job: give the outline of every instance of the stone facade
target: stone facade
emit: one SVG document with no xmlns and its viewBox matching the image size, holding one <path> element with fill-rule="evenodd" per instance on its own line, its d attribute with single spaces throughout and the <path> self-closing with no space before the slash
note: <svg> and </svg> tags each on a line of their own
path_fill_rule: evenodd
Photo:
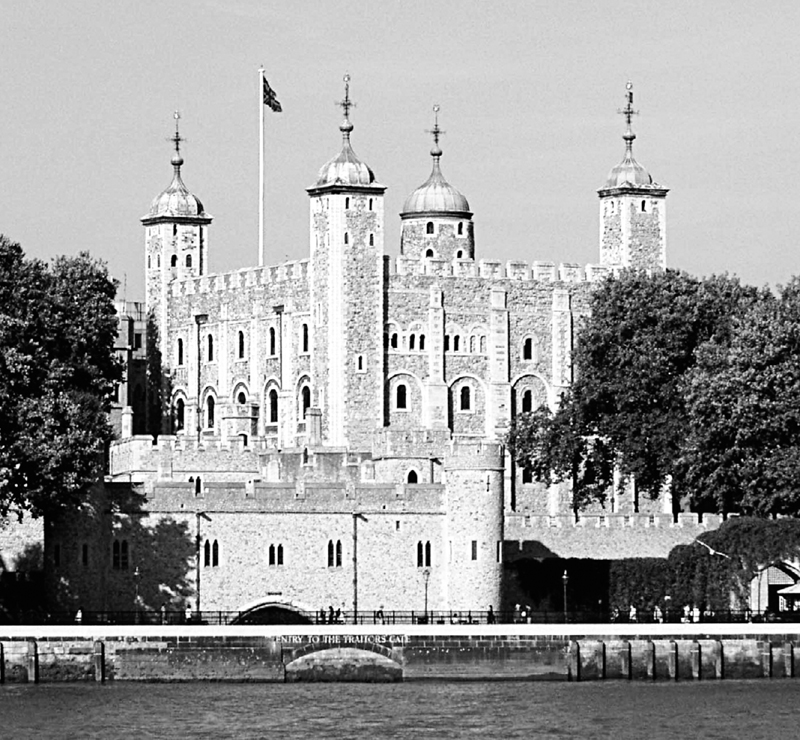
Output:
<svg viewBox="0 0 800 740">
<path fill-rule="evenodd" d="M 656 270 L 665 266 L 664 189 L 624 182 L 601 189 L 600 265 L 479 259 L 469 205 L 440 173 L 437 124 L 431 178 L 405 201 L 398 257 L 385 254 L 383 187 L 350 148 L 351 123 L 344 119 L 342 152 L 324 166 L 310 189 L 310 259 L 219 274 L 207 272 L 210 218 L 181 182 L 177 133 L 174 181 L 144 216 L 149 347 L 159 358 L 159 376 L 149 373 L 150 393 L 162 394 L 161 435 L 142 436 L 141 413 L 126 386 L 115 413 L 120 420 L 120 439 L 112 446 L 106 490 L 98 492 L 95 520 L 62 521 L 53 526 L 47 546 L 69 549 L 53 579 L 72 584 L 71 604 L 88 609 L 197 605 L 214 610 L 237 610 L 273 603 L 308 614 L 323 608 L 460 611 L 500 606 L 503 557 L 517 557 L 536 541 L 554 557 L 610 558 L 639 553 L 666 555 L 673 545 L 693 540 L 708 524 L 668 522 L 662 504 L 638 500 L 633 489 L 611 495 L 609 507 L 575 519 L 569 487 L 532 484 L 502 448 L 503 437 L 513 416 L 546 405 L 553 409 L 572 380 L 572 346 L 594 284 L 627 265 Z M 130 383 L 141 381 L 140 354 L 127 353 Z M 99 543 L 98 561 L 81 562 L 79 543 Z M 126 502 L 109 508 L 109 494 Z"/>
</svg>

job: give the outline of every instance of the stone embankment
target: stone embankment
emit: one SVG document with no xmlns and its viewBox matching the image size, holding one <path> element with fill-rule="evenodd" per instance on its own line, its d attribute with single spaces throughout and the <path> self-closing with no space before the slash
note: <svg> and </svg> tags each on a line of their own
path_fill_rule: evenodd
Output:
<svg viewBox="0 0 800 740">
<path fill-rule="evenodd" d="M 551 625 L 338 626 L 120 627 L 0 627 L 0 682 L 103 681 L 237 681 L 241 682 L 457 680 L 707 680 L 753 678 L 793 678 L 800 673 L 800 630 L 793 625 L 667 625 L 584 625 L 559 627 Z"/>
</svg>

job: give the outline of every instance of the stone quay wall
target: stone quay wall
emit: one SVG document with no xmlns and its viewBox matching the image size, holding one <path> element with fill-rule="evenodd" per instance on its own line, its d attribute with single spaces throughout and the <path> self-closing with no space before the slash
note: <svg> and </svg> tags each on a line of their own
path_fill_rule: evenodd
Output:
<svg viewBox="0 0 800 740">
<path fill-rule="evenodd" d="M 139 681 L 329 682 L 334 681 L 389 682 L 408 680 L 642 680 L 657 681 L 774 678 L 793 678 L 800 673 L 800 629 L 785 625 L 729 625 L 620 625 L 611 630 L 608 625 L 548 626 L 528 625 L 268 626 L 12 627 L 0 627 L 0 682 Z"/>
</svg>

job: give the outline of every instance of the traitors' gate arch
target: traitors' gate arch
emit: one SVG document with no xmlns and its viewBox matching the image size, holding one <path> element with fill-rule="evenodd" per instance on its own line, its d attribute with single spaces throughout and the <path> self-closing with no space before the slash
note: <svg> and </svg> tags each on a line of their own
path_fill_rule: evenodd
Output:
<svg viewBox="0 0 800 740">
<path fill-rule="evenodd" d="M 248 603 L 239 610 L 239 615 L 230 623 L 235 624 L 282 625 L 309 625 L 314 623 L 313 612 L 296 603 L 277 601 L 273 599 L 262 599 L 255 602 Z"/>
</svg>

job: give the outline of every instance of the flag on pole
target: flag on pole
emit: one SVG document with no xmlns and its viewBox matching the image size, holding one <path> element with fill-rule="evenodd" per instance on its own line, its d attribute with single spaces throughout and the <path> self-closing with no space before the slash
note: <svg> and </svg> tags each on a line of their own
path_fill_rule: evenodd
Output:
<svg viewBox="0 0 800 740">
<path fill-rule="evenodd" d="M 263 87 L 263 104 L 269 107 L 274 112 L 282 112 L 282 107 L 274 91 L 270 86 L 265 76 L 262 73 Z"/>
</svg>

